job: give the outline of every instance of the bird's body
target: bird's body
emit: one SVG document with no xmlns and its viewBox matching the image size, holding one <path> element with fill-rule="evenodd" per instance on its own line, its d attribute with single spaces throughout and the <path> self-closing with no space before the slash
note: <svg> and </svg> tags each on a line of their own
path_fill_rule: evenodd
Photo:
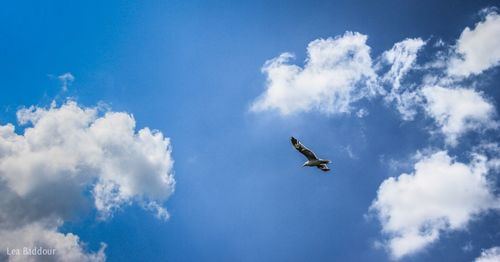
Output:
<svg viewBox="0 0 500 262">
<path fill-rule="evenodd" d="M 328 160 L 316 159 L 318 160 L 309 160 L 304 163 L 304 166 L 318 166 L 324 164 L 328 164 L 331 162 Z"/>
<path fill-rule="evenodd" d="M 328 171 L 331 169 L 326 165 L 332 162 L 329 160 L 321 159 L 317 158 L 315 154 L 296 139 L 297 138 L 291 137 L 291 142 L 295 149 L 301 153 L 308 159 L 303 165 L 303 166 L 307 166 L 316 167 L 322 170 L 323 171 Z"/>
</svg>

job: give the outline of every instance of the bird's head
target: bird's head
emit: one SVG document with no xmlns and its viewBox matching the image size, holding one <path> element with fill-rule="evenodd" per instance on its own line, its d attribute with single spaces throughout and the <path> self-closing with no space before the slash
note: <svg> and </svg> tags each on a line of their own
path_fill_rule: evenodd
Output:
<svg viewBox="0 0 500 262">
<path fill-rule="evenodd" d="M 306 161 L 305 163 L 304 161 L 303 167 L 308 166 L 308 161 Z"/>
</svg>

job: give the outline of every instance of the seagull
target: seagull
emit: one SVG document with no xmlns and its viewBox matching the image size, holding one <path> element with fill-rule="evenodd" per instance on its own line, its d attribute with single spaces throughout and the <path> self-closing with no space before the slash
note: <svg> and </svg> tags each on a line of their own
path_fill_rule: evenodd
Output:
<svg viewBox="0 0 500 262">
<path fill-rule="evenodd" d="M 308 159 L 303 165 L 304 166 L 314 166 L 320 169 L 325 172 L 330 170 L 327 164 L 332 162 L 330 160 L 318 159 L 314 153 L 309 149 L 303 145 L 300 141 L 293 137 L 291 137 L 291 142 L 294 147 Z"/>
</svg>

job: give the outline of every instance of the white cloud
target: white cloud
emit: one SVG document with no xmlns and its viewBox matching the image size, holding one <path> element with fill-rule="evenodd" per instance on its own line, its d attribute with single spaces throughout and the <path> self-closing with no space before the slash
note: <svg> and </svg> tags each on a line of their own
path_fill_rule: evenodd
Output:
<svg viewBox="0 0 500 262">
<path fill-rule="evenodd" d="M 409 38 L 395 44 L 390 50 L 384 52 L 381 56 L 379 67 L 386 65 L 390 66 L 389 70 L 384 74 L 380 78 L 383 83 L 389 84 L 389 92 L 385 97 L 386 102 L 395 102 L 396 108 L 400 113 L 404 120 L 409 120 L 413 119 L 417 112 L 416 110 L 417 106 L 421 103 L 421 99 L 415 91 L 410 88 L 411 86 L 407 84 L 401 88 L 401 83 L 410 70 L 414 69 L 414 67 L 418 53 L 426 43 L 426 42 L 419 38 Z"/>
<path fill-rule="evenodd" d="M 455 47 L 449 47 L 440 39 L 433 45 L 428 45 L 430 51 L 436 51 L 437 61 L 422 61 L 423 65 L 417 64 L 418 55 L 428 43 L 420 38 L 408 38 L 395 44 L 391 49 L 384 52 L 376 59 L 377 63 L 373 68 L 370 56 L 370 48 L 366 43 L 367 36 L 361 34 L 348 32 L 334 38 L 315 40 L 308 45 L 308 56 L 304 68 L 288 63 L 293 56 L 287 53 L 266 62 L 262 70 L 267 76 L 266 90 L 252 105 L 251 110 L 256 111 L 276 110 L 283 115 L 313 110 L 317 110 L 326 114 L 347 113 L 354 110 L 353 102 L 365 97 L 381 95 L 388 104 L 394 104 L 404 121 L 413 120 L 417 114 L 423 113 L 435 120 L 439 130 L 444 136 L 447 145 L 456 146 L 460 137 L 468 132 L 481 132 L 498 127 L 495 106 L 480 93 L 471 88 L 463 88 L 460 83 L 461 78 L 456 75 L 466 76 L 470 74 L 478 74 L 498 64 L 500 60 L 500 17 L 494 9 L 482 10 L 484 20 L 476 24 L 474 29 L 465 28 Z M 369 113 L 363 109 L 355 109 L 359 118 Z M 407 75 L 413 70 L 419 71 L 410 77 Z M 470 85 L 474 86 L 478 80 L 474 80 Z"/>
<path fill-rule="evenodd" d="M 439 39 L 428 49 L 435 51 L 436 61 L 424 61 L 422 66 L 417 64 L 417 55 L 428 44 L 420 38 L 408 38 L 395 44 L 391 49 L 384 52 L 376 59 L 378 63 L 373 68 L 370 53 L 370 48 L 366 43 L 367 36 L 357 33 L 346 32 L 343 36 L 312 41 L 308 47 L 308 57 L 303 68 L 289 63 L 293 55 L 289 53 L 284 53 L 278 57 L 267 61 L 262 70 L 267 76 L 266 90 L 252 105 L 251 110 L 256 111 L 276 110 L 283 115 L 306 111 L 315 110 L 328 114 L 352 112 L 352 103 L 364 97 L 383 94 L 386 101 L 393 102 L 404 120 L 412 120 L 422 107 L 426 106 L 420 91 L 424 86 L 433 85 L 452 87 L 464 76 L 475 75 L 500 64 L 500 17 L 494 8 L 482 10 L 483 20 L 475 25 L 473 29 L 465 28 L 455 45 L 451 47 Z M 416 69 L 420 71 L 411 79 L 407 78 L 408 73 Z"/>
<path fill-rule="evenodd" d="M 448 74 L 455 76 L 467 77 L 471 75 L 477 75 L 490 68 L 498 65 L 500 61 L 500 17 L 496 11 L 492 10 L 487 10 L 484 20 L 476 24 L 475 28 L 471 29 L 468 27 L 464 29 L 456 43 L 456 55 L 449 60 L 448 67 Z"/>
<path fill-rule="evenodd" d="M 0 127 L 0 200 L 0 239 L 11 239 L 15 236 L 20 242 L 1 241 L 0 248 L 3 253 L 10 244 L 29 245 L 36 243 L 43 243 L 58 249 L 62 261 L 99 261 L 105 258 L 103 249 L 95 253 L 86 253 L 76 235 L 57 233 L 57 228 L 64 221 L 72 218 L 93 207 L 98 211 L 100 218 L 105 219 L 112 215 L 113 211 L 127 204 L 135 202 L 146 209 L 154 211 L 159 218 L 168 218 L 168 212 L 161 205 L 173 193 L 175 182 L 172 169 L 173 162 L 171 155 L 169 139 L 164 137 L 162 133 L 145 128 L 135 132 L 135 120 L 131 115 L 119 112 L 107 112 L 102 116 L 98 109 L 81 107 L 74 102 L 68 102 L 59 107 L 53 105 L 49 108 L 33 107 L 17 111 L 18 122 L 27 126 L 22 135 L 16 133 L 12 123 Z"/>
<path fill-rule="evenodd" d="M 10 250 L 22 250 L 26 247 L 30 249 L 37 248 L 42 248 L 48 251 L 47 255 L 13 255 L 7 256 L 9 262 L 42 261 L 86 262 L 97 262 L 106 260 L 105 250 L 107 244 L 101 243 L 100 249 L 96 252 L 90 253 L 85 250 L 85 245 L 80 240 L 78 236 L 71 233 L 64 234 L 57 232 L 57 227 L 53 227 L 39 223 L 32 223 L 18 228 L 5 230 L 0 230 L 0 246 L 4 249 L 1 251 L 6 253 L 6 247 Z"/>
<path fill-rule="evenodd" d="M 499 201 L 493 194 L 486 176 L 489 171 L 487 158 L 479 154 L 474 154 L 469 164 L 459 162 L 450 157 L 446 151 L 440 151 L 427 155 L 421 155 L 419 160 L 415 165 L 415 171 L 410 174 L 402 174 L 396 178 L 392 177 L 385 180 L 380 186 L 377 193 L 377 197 L 370 208 L 377 216 L 382 225 L 383 232 L 388 237 L 386 245 L 393 258 L 398 259 L 421 250 L 438 239 L 441 232 L 443 231 L 464 229 L 468 223 L 474 216 L 491 209 L 496 209 L 500 208 Z"/>
<path fill-rule="evenodd" d="M 63 91 L 67 91 L 68 90 L 68 86 L 72 84 L 75 79 L 75 77 L 69 72 L 67 72 L 63 74 L 58 76 L 57 78 L 58 78 L 62 85 L 62 89 Z"/>
<path fill-rule="evenodd" d="M 427 114 L 435 120 L 441 131 L 445 136 L 448 144 L 453 146 L 457 144 L 457 139 L 467 131 L 478 130 L 484 130 L 490 128 L 497 128 L 497 123 L 493 120 L 495 113 L 495 107 L 478 92 L 470 89 L 460 88 L 446 88 L 438 86 L 424 86 L 421 91 L 426 100 L 425 109 Z"/>
<path fill-rule="evenodd" d="M 390 65 L 389 71 L 382 76 L 383 80 L 391 83 L 393 89 L 398 90 L 401 85 L 401 81 L 412 68 L 414 65 L 417 58 L 417 54 L 426 43 L 420 38 L 409 38 L 397 43 L 389 50 L 384 52 L 381 56 L 382 63 Z"/>
<path fill-rule="evenodd" d="M 482 251 L 480 257 L 476 258 L 475 262 L 499 262 L 500 260 L 500 247 L 496 246 L 498 247 L 493 247 Z"/>
<path fill-rule="evenodd" d="M 335 38 L 321 39 L 310 42 L 307 49 L 308 57 L 303 68 L 288 63 L 293 56 L 289 53 L 284 53 L 277 57 L 266 62 L 262 70 L 267 76 L 267 86 L 265 91 L 253 104 L 251 108 L 254 111 L 276 110 L 283 115 L 314 110 L 318 110 L 326 114 L 347 113 L 351 111 L 351 104 L 361 98 L 375 94 L 373 82 L 376 76 L 372 68 L 372 61 L 369 53 L 370 49 L 366 44 L 367 36 L 357 33 L 346 32 L 343 36 L 339 36 Z"/>
</svg>

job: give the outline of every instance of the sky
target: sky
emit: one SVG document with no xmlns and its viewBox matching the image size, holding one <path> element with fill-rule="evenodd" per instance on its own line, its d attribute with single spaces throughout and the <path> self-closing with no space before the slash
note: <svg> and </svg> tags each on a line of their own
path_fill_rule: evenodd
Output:
<svg viewBox="0 0 500 262">
<path fill-rule="evenodd" d="M 15 1 L 2 4 L 0 19 L 0 261 L 500 261 L 500 113 L 500 7 L 498 1 L 353 1 L 78 1 Z M 322 158 L 331 159 L 330 172 L 302 166 L 306 159 L 289 144 L 293 135 Z M 28 255 L 11 253 L 25 247 L 57 250 L 54 255 Z"/>
</svg>

